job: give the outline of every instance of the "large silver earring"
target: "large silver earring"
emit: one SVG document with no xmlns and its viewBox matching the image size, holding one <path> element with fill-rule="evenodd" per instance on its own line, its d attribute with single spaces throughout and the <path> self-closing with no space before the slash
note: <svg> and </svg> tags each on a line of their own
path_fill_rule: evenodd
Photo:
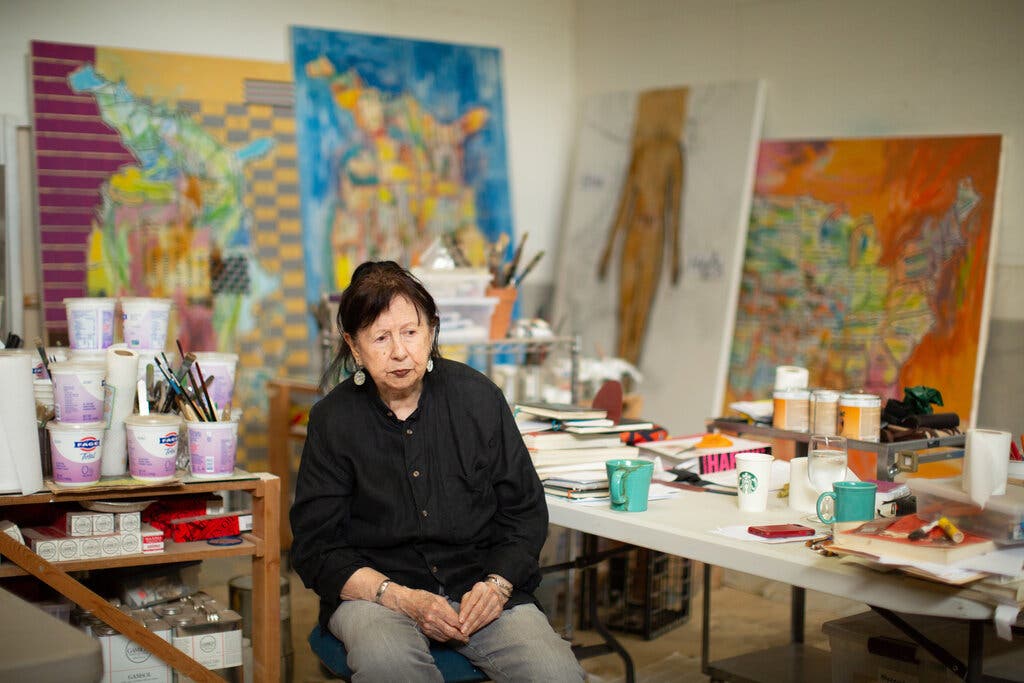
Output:
<svg viewBox="0 0 1024 683">
<path fill-rule="evenodd" d="M 430 373 L 433 369 L 434 365 L 433 360 L 432 358 L 428 358 L 428 360 L 426 364 L 426 371 Z"/>
<path fill-rule="evenodd" d="M 364 370 L 360 367 L 353 375 L 353 381 L 355 385 L 360 386 L 364 384 L 366 380 L 366 376 Z"/>
</svg>

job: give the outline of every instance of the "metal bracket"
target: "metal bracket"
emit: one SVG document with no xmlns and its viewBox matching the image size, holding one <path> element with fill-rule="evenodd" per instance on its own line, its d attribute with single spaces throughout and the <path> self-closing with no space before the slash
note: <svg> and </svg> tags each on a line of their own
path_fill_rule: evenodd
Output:
<svg viewBox="0 0 1024 683">
<path fill-rule="evenodd" d="M 919 463 L 919 456 L 917 451 L 906 450 L 902 451 L 897 451 L 895 455 L 895 460 L 894 467 L 900 472 L 917 472 Z"/>
</svg>

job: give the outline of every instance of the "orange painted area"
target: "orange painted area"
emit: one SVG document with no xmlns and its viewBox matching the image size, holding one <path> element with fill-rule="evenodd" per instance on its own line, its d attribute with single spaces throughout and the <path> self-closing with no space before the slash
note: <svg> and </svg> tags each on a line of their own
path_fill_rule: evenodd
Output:
<svg viewBox="0 0 1024 683">
<path fill-rule="evenodd" d="M 980 199 L 969 221 L 978 228 L 967 234 L 966 258 L 943 271 L 944 282 L 934 284 L 950 294 L 931 310 L 936 321 L 899 370 L 898 387 L 924 385 L 940 389 L 945 403 L 937 411 L 958 413 L 968 425 L 975 394 L 975 372 L 978 365 L 986 278 L 989 268 L 991 230 L 993 226 L 1001 141 L 999 135 L 950 137 L 825 140 L 800 142 L 768 141 L 760 146 L 755 193 L 764 196 L 807 196 L 837 205 L 837 209 L 855 218 L 873 221 L 881 253 L 878 264 L 895 271 L 904 255 L 904 245 L 921 234 L 923 227 L 943 220 L 956 202 L 959 184 L 967 178 Z"/>
<path fill-rule="evenodd" d="M 188 55 L 171 53 L 100 47 L 96 51 L 95 69 L 111 80 L 123 80 L 134 95 L 149 97 L 162 101 L 193 100 L 231 102 L 244 102 L 244 84 L 247 79 L 292 82 L 289 64 L 262 61 Z"/>
</svg>

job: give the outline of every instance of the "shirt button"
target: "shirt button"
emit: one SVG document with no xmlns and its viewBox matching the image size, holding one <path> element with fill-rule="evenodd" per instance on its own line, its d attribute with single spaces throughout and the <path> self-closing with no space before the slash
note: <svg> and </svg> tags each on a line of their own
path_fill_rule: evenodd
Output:
<svg viewBox="0 0 1024 683">
<path fill-rule="evenodd" d="M 438 571 L 438 567 L 435 565 L 431 567 L 431 571 L 436 574 Z"/>
<path fill-rule="evenodd" d="M 419 477 L 420 476 L 420 472 L 418 470 L 414 470 L 411 475 L 415 478 Z"/>
<path fill-rule="evenodd" d="M 406 432 L 406 434 L 411 436 L 413 434 L 413 430 L 411 429 L 407 429 Z"/>
<path fill-rule="evenodd" d="M 423 517 L 427 517 L 428 515 L 428 514 L 427 510 L 422 510 L 421 512 Z"/>
</svg>

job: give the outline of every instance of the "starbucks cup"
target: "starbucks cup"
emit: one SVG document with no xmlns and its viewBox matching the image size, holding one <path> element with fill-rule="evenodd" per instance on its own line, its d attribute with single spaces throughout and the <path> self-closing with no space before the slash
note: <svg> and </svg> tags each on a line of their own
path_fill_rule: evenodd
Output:
<svg viewBox="0 0 1024 683">
<path fill-rule="evenodd" d="M 171 303 L 170 299 L 138 297 L 120 298 L 122 325 L 122 339 L 132 350 L 151 349 L 163 349 L 166 344 Z"/>
<path fill-rule="evenodd" d="M 219 478 L 233 473 L 235 465 L 237 445 L 238 421 L 206 422 L 188 421 L 187 428 L 191 468 L 192 476 L 200 478 Z"/>
<path fill-rule="evenodd" d="M 104 418 L 104 383 L 106 372 L 106 364 L 75 361 L 66 361 L 50 364 L 50 373 L 53 383 L 54 407 L 56 419 L 62 422 L 79 423 L 101 422 Z"/>
<path fill-rule="evenodd" d="M 107 348 L 114 342 L 114 309 L 115 299 L 94 297 L 64 298 L 67 317 L 69 341 L 72 349 L 84 349 L 99 350 Z"/>
<path fill-rule="evenodd" d="M 101 444 L 105 426 L 103 422 L 76 423 L 49 421 L 47 427 L 50 435 L 52 472 L 54 483 L 62 487 L 83 487 L 95 484 L 100 480 L 101 470 Z"/>
<path fill-rule="evenodd" d="M 218 411 L 218 419 L 226 410 L 230 410 L 232 403 L 238 354 L 229 353 L 209 352 L 196 352 L 195 356 L 204 378 L 208 378 L 212 375 L 214 379 L 208 391 L 211 399 L 216 404 Z"/>
<path fill-rule="evenodd" d="M 180 419 L 177 415 L 159 414 L 127 416 L 124 421 L 126 431 L 129 471 L 133 479 L 151 483 L 159 483 L 173 480 L 175 474 L 180 426 Z"/>
</svg>

